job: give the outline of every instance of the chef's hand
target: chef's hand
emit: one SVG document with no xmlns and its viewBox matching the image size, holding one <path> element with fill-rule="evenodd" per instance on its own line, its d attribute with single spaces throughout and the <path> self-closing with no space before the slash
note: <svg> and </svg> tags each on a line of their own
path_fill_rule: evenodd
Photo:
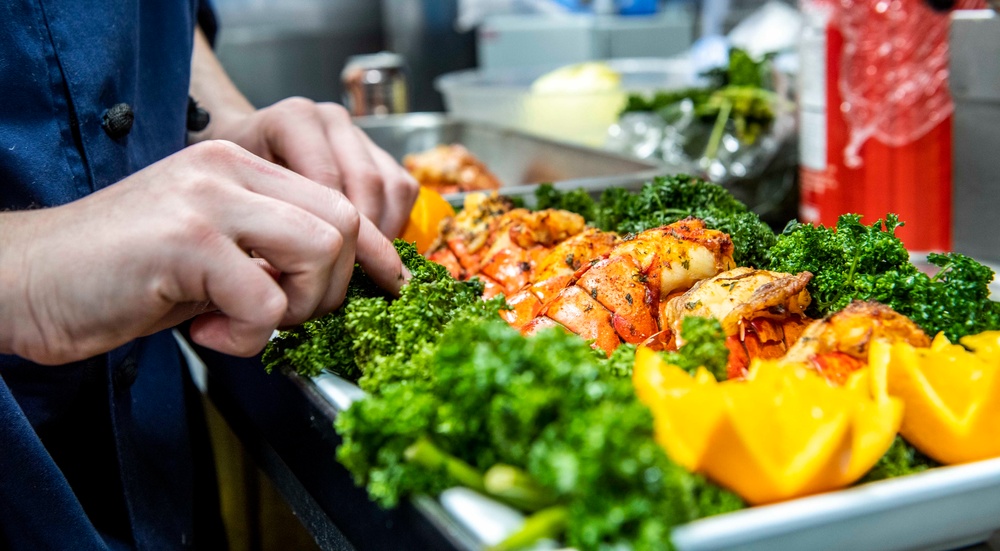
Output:
<svg viewBox="0 0 1000 551">
<path fill-rule="evenodd" d="M 356 259 L 387 291 L 398 292 L 405 271 L 391 243 L 341 194 L 225 142 L 207 142 L 186 149 L 88 197 L 63 206 L 41 210 L 0 213 L 0 352 L 16 354 L 42 364 L 57 364 L 86 358 L 193 317 L 190 336 L 199 344 L 225 353 L 248 356 L 262 349 L 275 328 L 295 324 L 330 311 L 342 303 Z"/>
<path fill-rule="evenodd" d="M 192 62 L 192 96 L 210 112 L 211 120 L 206 130 L 191 135 L 194 142 L 204 139 L 222 139 L 232 141 L 264 159 L 283 165 L 304 176 L 345 194 L 361 213 L 374 222 L 383 233 L 391 238 L 399 235 L 408 218 L 419 189 L 418 184 L 392 157 L 372 142 L 364 132 L 354 125 L 346 109 L 335 103 L 319 103 L 303 98 L 291 98 L 259 110 L 254 109 L 231 82 L 216 59 L 203 35 L 198 31 L 195 38 L 195 47 Z"/>
<path fill-rule="evenodd" d="M 397 237 L 407 220 L 418 191 L 418 184 L 394 159 L 370 140 L 367 135 L 352 123 L 350 116 L 342 106 L 332 103 L 316 103 L 303 98 L 290 98 L 268 107 L 237 117 L 212 121 L 218 127 L 211 135 L 233 141 L 259 156 L 287 167 L 312 180 L 344 193 L 363 215 L 372 220 L 386 236 Z"/>
</svg>

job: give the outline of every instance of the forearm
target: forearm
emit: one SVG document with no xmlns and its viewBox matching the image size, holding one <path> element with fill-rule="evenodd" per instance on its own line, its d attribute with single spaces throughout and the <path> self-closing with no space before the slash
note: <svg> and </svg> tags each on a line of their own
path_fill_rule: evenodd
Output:
<svg viewBox="0 0 1000 551">
<path fill-rule="evenodd" d="M 211 121 L 204 131 L 190 134 L 191 143 L 220 138 L 226 135 L 226 129 L 236 121 L 254 112 L 255 108 L 235 86 L 216 57 L 208 41 L 200 29 L 196 27 L 191 65 L 191 73 L 190 96 L 211 115 Z"/>
<path fill-rule="evenodd" d="M 21 286 L 24 269 L 22 256 L 18 251 L 16 245 L 21 238 L 20 233 L 21 213 L 11 212 L 0 213 L 0 353 L 7 354 L 15 353 L 16 347 L 18 321 L 25 313 L 23 292 Z"/>
</svg>

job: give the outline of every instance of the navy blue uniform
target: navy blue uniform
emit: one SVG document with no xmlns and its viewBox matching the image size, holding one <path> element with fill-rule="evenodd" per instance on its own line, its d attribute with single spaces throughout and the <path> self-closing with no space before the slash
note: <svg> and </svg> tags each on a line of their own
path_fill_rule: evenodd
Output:
<svg viewBox="0 0 1000 551">
<path fill-rule="evenodd" d="M 171 334 L 161 333 L 131 343 L 102 356 L 64 366 L 37 366 L 14 356 L 0 356 L 0 548 L 33 549 L 172 549 L 220 544 L 200 533 L 199 492 L 212 484 L 195 468 L 200 424 L 191 407 L 197 399 Z M 193 32 L 199 18 L 212 31 L 210 12 L 196 0 L 6 0 L 0 4 L 0 209 L 23 209 L 65 204 L 107 186 L 184 147 Z M 131 126 L 106 123 L 106 112 L 117 105 L 117 113 L 134 116 Z"/>
</svg>

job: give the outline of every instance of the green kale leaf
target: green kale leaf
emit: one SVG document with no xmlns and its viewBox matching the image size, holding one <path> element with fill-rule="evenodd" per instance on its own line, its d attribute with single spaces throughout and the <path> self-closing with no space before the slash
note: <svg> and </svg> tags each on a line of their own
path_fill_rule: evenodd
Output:
<svg viewBox="0 0 1000 551">
<path fill-rule="evenodd" d="M 564 210 L 581 215 L 588 222 L 593 222 L 597 215 L 597 203 L 586 190 L 578 189 L 562 191 L 558 190 L 551 184 L 543 183 L 538 186 L 535 191 L 535 210 L 552 209 Z"/>
<path fill-rule="evenodd" d="M 669 549 L 670 528 L 699 517 L 743 507 L 740 499 L 674 464 L 652 438 L 652 415 L 636 398 L 629 378 L 613 374 L 614 369 L 581 338 L 553 328 L 526 338 L 499 319 L 450 324 L 425 357 L 430 377 L 420 385 L 394 381 L 341 414 L 336 424 L 345 441 L 337 456 L 381 504 L 392 505 L 402 496 L 417 491 L 433 492 L 453 484 L 467 484 L 548 519 L 546 529 L 566 530 L 565 541 L 586 550 L 621 545 L 654 549 Z M 503 482 L 481 483 L 499 471 L 506 474 Z"/>
<path fill-rule="evenodd" d="M 367 392 L 377 392 L 383 386 L 397 380 L 427 380 L 426 365 L 418 361 L 440 337 L 442 329 L 457 318 L 462 320 L 494 318 L 504 305 L 502 298 L 486 301 L 481 300 L 483 285 L 477 280 L 461 282 L 451 277 L 446 268 L 428 260 L 418 253 L 413 245 L 397 239 L 394 244 L 404 264 L 412 274 L 410 282 L 402 288 L 398 298 L 392 298 L 376 286 L 360 268 L 356 266 L 344 303 L 341 308 L 325 316 L 279 334 L 265 349 L 264 362 L 268 369 L 286 365 L 305 375 L 315 375 L 327 369 L 359 383 Z"/>
<path fill-rule="evenodd" d="M 1000 306 L 989 299 L 989 285 L 993 277 L 993 270 L 959 253 L 929 254 L 928 261 L 941 268 L 935 276 L 922 273 L 910 260 L 908 251 L 893 231 L 902 224 L 893 213 L 869 226 L 862 224 L 858 214 L 841 215 L 834 228 L 792 222 L 785 229 L 770 252 L 770 269 L 793 273 L 809 270 L 814 276 L 808 287 L 813 302 L 808 313 L 814 317 L 821 317 L 841 310 L 853 300 L 877 301 L 908 317 L 931 336 L 943 332 L 953 342 L 966 335 L 1000 328 Z"/>
<path fill-rule="evenodd" d="M 754 213 L 721 186 L 688 175 L 677 175 L 666 177 L 659 177 L 643 186 L 639 192 L 634 193 L 618 188 L 606 189 L 600 200 L 595 222 L 601 229 L 618 232 L 623 234 L 634 233 L 672 223 L 690 216 L 704 220 L 707 227 L 729 233 L 734 245 L 734 260 L 738 265 L 760 267 L 768 262 L 768 251 L 774 244 L 776 239 L 773 231 Z"/>
<path fill-rule="evenodd" d="M 729 351 L 725 344 L 726 336 L 718 320 L 712 318 L 693 316 L 686 316 L 681 323 L 681 335 L 683 343 L 677 351 L 661 353 L 667 363 L 680 367 L 689 373 L 694 374 L 698 367 L 704 367 L 715 376 L 716 380 L 721 381 L 726 380 Z"/>
<path fill-rule="evenodd" d="M 879 460 L 876 464 L 858 483 L 865 483 L 921 472 L 941 465 L 937 462 L 921 453 L 900 436 L 897 436 L 888 450 Z"/>
</svg>

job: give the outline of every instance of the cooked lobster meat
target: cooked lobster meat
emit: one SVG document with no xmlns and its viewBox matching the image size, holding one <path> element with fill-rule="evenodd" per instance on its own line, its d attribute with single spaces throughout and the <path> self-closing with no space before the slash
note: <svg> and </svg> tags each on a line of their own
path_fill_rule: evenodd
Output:
<svg viewBox="0 0 1000 551">
<path fill-rule="evenodd" d="M 698 281 L 734 267 L 732 242 L 726 233 L 705 228 L 704 223 L 696 219 L 687 219 L 663 227 L 647 230 L 614 245 L 605 257 L 597 257 L 583 264 L 567 279 L 563 271 L 554 276 L 565 282 L 557 292 L 551 293 L 553 287 L 541 281 L 525 288 L 507 299 L 514 309 L 502 313 L 510 324 L 528 335 L 545 326 L 560 325 L 584 338 L 594 340 L 596 346 L 609 354 L 623 342 L 640 343 L 659 331 L 657 320 L 661 301 L 677 291 L 687 289 Z"/>
<path fill-rule="evenodd" d="M 737 334 L 748 320 L 762 318 L 784 321 L 791 315 L 803 316 L 812 299 L 805 289 L 812 276 L 808 271 L 795 275 L 785 273 L 739 267 L 698 282 L 689 291 L 667 302 L 664 309 L 665 325 L 679 333 L 681 320 L 688 315 L 717 318 L 726 334 Z"/>
<path fill-rule="evenodd" d="M 489 298 L 501 292 L 509 295 L 533 281 L 536 268 L 554 246 L 585 230 L 585 220 L 579 215 L 566 211 L 550 209 L 534 212 L 521 208 L 512 208 L 510 201 L 497 195 L 472 194 L 466 197 L 464 210 L 444 224 L 440 240 L 431 247 L 428 258 L 447 267 L 454 277 L 463 280 L 476 276 L 481 278 L 486 285 L 485 297 Z"/>
<path fill-rule="evenodd" d="M 487 168 L 484 164 L 463 146 L 458 144 L 441 145 L 423 152 L 406 155 L 403 160 L 404 168 L 422 185 L 427 186 L 442 194 L 469 191 L 495 190 L 501 188 L 501 182 Z"/>
<path fill-rule="evenodd" d="M 614 246 L 622 240 L 616 233 L 606 232 L 592 228 L 587 229 L 561 242 L 551 249 L 547 255 L 540 260 L 531 277 L 531 290 L 541 301 L 546 302 L 569 283 L 575 273 L 592 260 L 601 258 L 609 254 Z"/>
<path fill-rule="evenodd" d="M 680 330 L 682 320 L 688 316 L 713 317 L 719 321 L 727 337 L 726 344 L 730 351 L 727 369 L 729 379 L 745 377 L 751 357 L 770 358 L 781 357 L 796 340 L 810 320 L 803 313 L 812 300 L 805 287 L 812 278 L 812 273 L 791 274 L 739 267 L 698 282 L 688 291 L 665 302 L 660 314 L 660 327 L 669 332 L 657 338 L 667 342 L 666 348 L 674 348 L 681 345 Z"/>
<path fill-rule="evenodd" d="M 916 347 L 929 347 L 931 340 L 912 320 L 879 303 L 855 301 L 842 310 L 824 319 L 812 322 L 783 358 L 790 361 L 810 365 L 831 381 L 842 384 L 851 373 L 867 365 L 869 344 L 876 339 L 897 342 L 906 342 Z"/>
<path fill-rule="evenodd" d="M 440 236 L 427 253 L 428 258 L 447 267 L 452 275 L 458 279 L 468 279 L 468 271 L 477 269 L 485 247 L 496 238 L 496 229 L 500 222 L 501 216 L 514 209 L 512 202 L 508 198 L 494 194 L 471 194 L 465 197 L 463 209 L 451 218 L 446 220 L 442 225 Z"/>
</svg>

